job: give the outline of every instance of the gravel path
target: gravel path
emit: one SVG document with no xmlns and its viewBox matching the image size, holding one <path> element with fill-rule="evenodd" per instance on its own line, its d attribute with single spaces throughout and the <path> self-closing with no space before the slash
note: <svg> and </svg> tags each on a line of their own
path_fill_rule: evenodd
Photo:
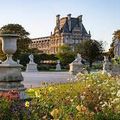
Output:
<svg viewBox="0 0 120 120">
<path fill-rule="evenodd" d="M 26 88 L 35 87 L 39 87 L 41 83 L 45 82 L 50 83 L 63 83 L 68 82 L 68 81 L 70 77 L 71 76 L 69 72 L 22 72 L 22 74 L 24 78 L 23 84 L 24 84 Z"/>
</svg>

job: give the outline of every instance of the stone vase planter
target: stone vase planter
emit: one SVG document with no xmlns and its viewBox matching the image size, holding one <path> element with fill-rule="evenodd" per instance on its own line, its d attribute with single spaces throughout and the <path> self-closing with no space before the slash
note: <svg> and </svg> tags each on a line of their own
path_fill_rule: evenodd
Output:
<svg viewBox="0 0 120 120">
<path fill-rule="evenodd" d="M 17 48 L 17 43 L 16 45 L 17 41 L 18 35 L 14 34 L 2 34 L 4 35 L 0 35 L 2 42 L 2 50 L 6 55 L 7 57 L 6 61 L 3 62 L 3 64 L 18 64 L 16 62 L 12 60 L 12 55 L 16 52 Z"/>
<path fill-rule="evenodd" d="M 20 95 L 20 98 L 23 99 L 25 98 L 25 94 L 24 93 L 25 89 L 23 84 L 20 82 L 23 81 L 23 77 L 21 73 L 21 69 L 22 65 L 18 64 L 17 62 L 13 61 L 12 57 L 15 52 L 16 52 L 17 48 L 17 43 L 16 45 L 17 41 L 18 35 L 14 34 L 2 34 L 1 36 L 0 34 L 0 38 L 2 41 L 2 49 L 5 54 L 6 54 L 7 58 L 4 62 L 3 61 L 1 65 L 0 63 L 0 92 L 6 92 L 12 90 L 14 90 L 19 91 Z"/>
</svg>

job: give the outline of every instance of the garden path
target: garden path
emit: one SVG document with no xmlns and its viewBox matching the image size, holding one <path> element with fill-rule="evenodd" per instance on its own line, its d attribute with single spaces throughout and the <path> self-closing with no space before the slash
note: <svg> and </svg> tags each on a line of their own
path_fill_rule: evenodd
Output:
<svg viewBox="0 0 120 120">
<path fill-rule="evenodd" d="M 68 82 L 68 81 L 70 77 L 70 73 L 68 72 L 22 72 L 22 74 L 24 78 L 23 84 L 24 84 L 26 88 L 35 87 L 40 87 L 41 83 L 45 82 L 50 83 L 63 83 Z"/>
</svg>

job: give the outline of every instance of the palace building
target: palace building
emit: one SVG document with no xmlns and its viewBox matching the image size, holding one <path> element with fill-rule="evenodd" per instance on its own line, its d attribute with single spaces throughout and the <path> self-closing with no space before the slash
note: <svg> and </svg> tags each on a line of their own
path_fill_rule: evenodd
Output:
<svg viewBox="0 0 120 120">
<path fill-rule="evenodd" d="M 81 41 L 90 39 L 91 37 L 90 31 L 89 30 L 89 34 L 86 30 L 82 22 L 82 15 L 79 16 L 75 18 L 76 17 L 71 17 L 71 14 L 68 14 L 67 17 L 64 17 L 60 18 L 60 15 L 57 15 L 56 18 L 56 25 L 54 29 L 54 30 L 53 34 L 52 31 L 50 36 L 37 38 L 32 39 L 32 43 L 30 44 L 30 48 L 36 48 L 44 53 L 53 54 L 54 54 L 58 53 L 59 49 L 59 47 L 66 44 L 67 45 L 68 45 L 74 50 L 75 45 L 81 42 Z"/>
</svg>

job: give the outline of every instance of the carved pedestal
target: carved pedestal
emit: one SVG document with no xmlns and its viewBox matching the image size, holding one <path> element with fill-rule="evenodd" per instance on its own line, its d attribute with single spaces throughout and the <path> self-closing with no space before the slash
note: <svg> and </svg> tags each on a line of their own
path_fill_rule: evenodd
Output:
<svg viewBox="0 0 120 120">
<path fill-rule="evenodd" d="M 0 64 L 0 92 L 7 92 L 11 90 L 15 90 L 20 92 L 19 93 L 21 99 L 25 99 L 26 97 L 25 92 L 24 92 L 25 90 L 24 85 L 20 82 L 23 81 L 23 77 L 21 73 L 21 69 L 20 67 L 22 66 L 12 65 L 14 66 L 10 65 L 11 66 L 4 64 Z"/>
<path fill-rule="evenodd" d="M 75 75 L 80 72 L 83 72 L 84 65 L 82 64 L 74 63 L 72 63 L 68 66 L 70 66 L 70 68 L 69 72 L 73 74 L 74 75 Z"/>
<path fill-rule="evenodd" d="M 35 63 L 30 63 L 28 64 L 27 65 L 26 72 L 38 72 L 37 68 L 37 64 Z"/>
</svg>

